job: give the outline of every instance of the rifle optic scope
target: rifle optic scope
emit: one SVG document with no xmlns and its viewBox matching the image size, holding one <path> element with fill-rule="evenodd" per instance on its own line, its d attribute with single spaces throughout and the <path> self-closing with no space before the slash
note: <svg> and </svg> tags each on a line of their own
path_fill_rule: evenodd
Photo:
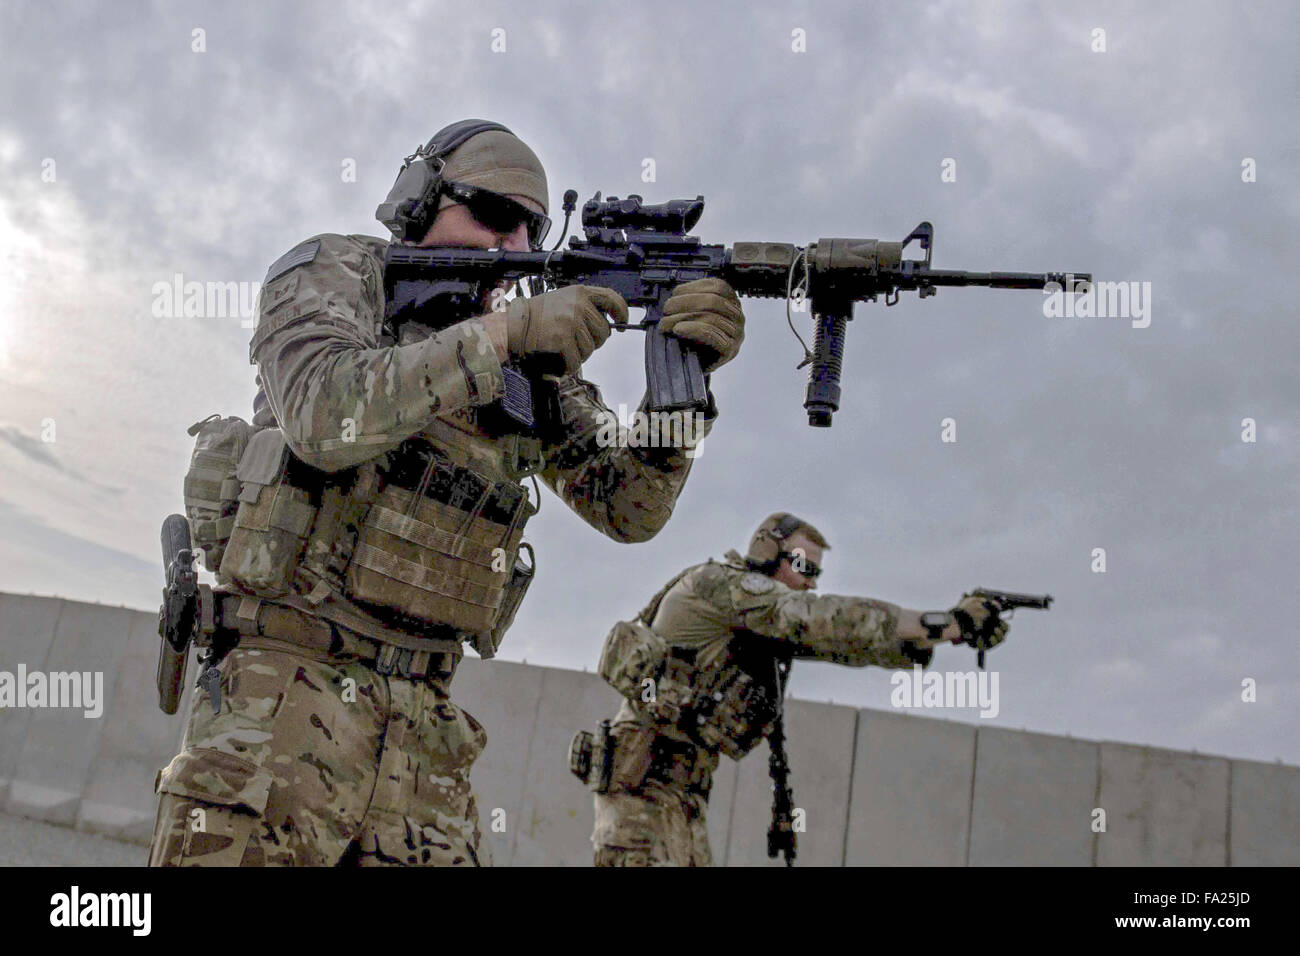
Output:
<svg viewBox="0 0 1300 956">
<path fill-rule="evenodd" d="M 602 201 L 599 192 L 583 205 L 582 223 L 585 228 L 621 229 L 684 234 L 698 222 L 704 209 L 704 199 L 702 195 L 693 200 L 683 199 L 672 200 L 656 205 L 645 205 L 640 195 L 631 195 L 621 200 L 614 196 Z"/>
</svg>

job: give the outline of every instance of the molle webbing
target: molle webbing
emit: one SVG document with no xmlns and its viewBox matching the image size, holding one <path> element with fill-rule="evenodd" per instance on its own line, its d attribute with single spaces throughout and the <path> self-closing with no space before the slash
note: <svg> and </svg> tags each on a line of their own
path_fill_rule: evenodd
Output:
<svg viewBox="0 0 1300 956">
<path fill-rule="evenodd" d="M 260 530 L 276 529 L 288 532 L 296 537 L 305 538 L 312 525 L 317 509 L 312 506 L 304 490 L 295 488 L 286 483 L 279 486 L 279 490 L 272 496 L 269 502 L 253 510 L 251 519 L 245 526 Z"/>
<path fill-rule="evenodd" d="M 197 463 L 203 459 L 196 454 L 196 464 L 190 468 L 184 479 L 183 492 L 187 501 L 199 507 L 220 510 L 226 502 L 238 499 L 239 483 L 231 471 L 221 468 L 203 467 Z"/>
<path fill-rule="evenodd" d="M 692 693 L 681 714 L 677 727 L 706 749 L 739 760 L 761 741 L 766 730 L 780 712 L 780 691 L 775 656 L 779 651 L 771 641 L 741 630 L 731 640 L 725 662 L 715 670 L 703 673 L 696 669 L 692 658 L 680 654 L 676 648 L 669 660 L 670 673 L 674 664 L 682 671 L 679 681 L 689 681 Z"/>
<path fill-rule="evenodd" d="M 473 460 L 481 472 L 454 463 L 441 448 L 421 439 L 410 439 L 396 450 L 350 470 L 328 473 L 310 467 L 282 447 L 282 455 L 265 439 L 259 454 L 242 457 L 240 504 L 222 569 L 237 590 L 313 614 L 374 640 L 411 650 L 461 654 L 461 641 L 469 640 L 491 657 L 526 583 L 516 564 L 525 522 L 534 510 L 524 489 L 481 456 Z M 195 477 L 214 483 L 218 475 Z"/>
<path fill-rule="evenodd" d="M 476 545 L 467 539 L 434 525 L 419 521 L 390 507 L 392 499 L 390 495 L 373 504 L 370 520 L 374 527 L 382 531 L 406 537 L 428 548 L 435 549 L 478 565 L 490 567 L 494 556 L 492 549 Z"/>
<path fill-rule="evenodd" d="M 504 605 L 525 522 L 532 510 L 525 490 L 513 481 L 495 481 L 449 461 L 441 451 L 422 440 L 411 440 L 389 456 L 383 475 L 386 485 L 375 498 L 360 525 L 344 581 L 344 593 L 368 612 L 400 628 L 419 628 L 441 623 L 476 639 L 490 637 Z"/>
<path fill-rule="evenodd" d="M 479 584 L 448 572 L 428 568 L 416 561 L 407 560 L 388 551 L 359 542 L 353 557 L 354 566 L 374 571 L 396 581 L 425 592 L 487 609 L 498 608 L 505 589 Z"/>
<path fill-rule="evenodd" d="M 204 565 L 215 572 L 219 568 L 226 546 L 234 529 L 241 485 L 236 475 L 238 463 L 255 428 L 237 417 L 225 418 L 215 414 L 189 427 L 188 432 L 196 441 L 189 468 L 184 478 L 183 495 L 193 545 L 204 551 Z"/>
<path fill-rule="evenodd" d="M 389 464 L 385 471 L 386 484 L 415 493 L 424 485 L 423 496 L 456 510 L 475 513 L 490 522 L 502 525 L 511 525 L 527 495 L 524 487 L 512 482 L 493 482 L 467 468 L 451 464 L 439 450 L 424 440 L 409 440 L 389 455 Z"/>
</svg>

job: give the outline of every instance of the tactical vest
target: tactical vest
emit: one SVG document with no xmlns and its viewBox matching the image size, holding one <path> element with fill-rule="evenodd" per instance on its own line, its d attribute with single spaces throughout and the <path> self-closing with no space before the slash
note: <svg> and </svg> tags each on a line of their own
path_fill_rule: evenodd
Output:
<svg viewBox="0 0 1300 956">
<path fill-rule="evenodd" d="M 746 632 L 738 632 L 729 643 L 725 660 L 720 667 L 700 668 L 696 666 L 694 651 L 674 646 L 669 653 L 659 688 L 660 695 L 670 701 L 682 701 L 677 726 L 704 748 L 738 760 L 755 748 L 769 731 L 782 705 L 777 642 Z"/>
<path fill-rule="evenodd" d="M 674 646 L 651 625 L 665 596 L 692 568 L 677 576 L 661 589 L 633 622 L 618 622 L 607 636 L 599 666 L 599 674 L 625 698 L 638 702 L 655 720 L 676 727 L 703 748 L 738 760 L 758 745 L 781 711 L 783 689 L 777 664 L 785 650 L 779 642 L 745 631 L 735 632 L 728 645 L 726 657 L 719 666 L 702 668 L 697 665 L 695 649 Z"/>
<path fill-rule="evenodd" d="M 294 456 L 279 428 L 254 429 L 241 420 L 212 417 L 190 429 L 199 436 L 185 485 L 186 509 L 194 539 L 204 547 L 219 584 L 231 590 L 312 613 L 380 641 L 416 650 L 461 653 L 461 641 L 469 641 L 483 658 L 492 657 L 514 617 L 535 570 L 522 560 L 524 526 L 536 509 L 505 456 L 517 445 L 473 435 L 438 420 L 391 452 L 356 467 L 330 473 L 314 469 Z"/>
</svg>

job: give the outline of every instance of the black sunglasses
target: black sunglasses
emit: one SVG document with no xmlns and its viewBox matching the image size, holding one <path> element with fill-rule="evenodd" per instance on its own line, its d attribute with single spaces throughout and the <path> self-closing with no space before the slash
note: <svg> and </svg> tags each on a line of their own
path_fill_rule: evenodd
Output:
<svg viewBox="0 0 1300 956">
<path fill-rule="evenodd" d="M 822 570 L 819 566 L 802 555 L 789 552 L 779 552 L 778 559 L 784 558 L 790 561 L 793 570 L 810 580 L 815 580 L 821 575 Z"/>
<path fill-rule="evenodd" d="M 444 182 L 441 187 L 440 192 L 467 207 L 475 219 L 486 228 L 498 234 L 511 234 L 523 223 L 526 227 L 530 245 L 534 248 L 540 247 L 550 229 L 551 221 L 547 216 L 534 212 L 519 202 L 499 193 L 479 187 L 453 182 Z"/>
</svg>

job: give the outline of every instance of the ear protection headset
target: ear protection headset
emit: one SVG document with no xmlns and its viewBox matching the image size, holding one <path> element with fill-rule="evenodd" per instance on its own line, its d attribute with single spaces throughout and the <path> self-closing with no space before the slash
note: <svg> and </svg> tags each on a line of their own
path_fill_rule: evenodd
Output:
<svg viewBox="0 0 1300 956">
<path fill-rule="evenodd" d="M 501 124 L 479 119 L 466 119 L 449 125 L 435 133 L 426 144 L 405 158 L 397 178 L 386 199 L 376 210 L 376 218 L 390 230 L 396 239 L 404 241 L 417 241 L 424 238 L 437 212 L 446 158 L 469 139 L 477 134 L 492 131 L 513 132 Z"/>
<path fill-rule="evenodd" d="M 760 527 L 750 544 L 746 559 L 755 569 L 769 574 L 774 573 L 780 561 L 781 543 L 805 525 L 802 519 L 788 513 L 781 513 L 774 528 Z"/>
</svg>

